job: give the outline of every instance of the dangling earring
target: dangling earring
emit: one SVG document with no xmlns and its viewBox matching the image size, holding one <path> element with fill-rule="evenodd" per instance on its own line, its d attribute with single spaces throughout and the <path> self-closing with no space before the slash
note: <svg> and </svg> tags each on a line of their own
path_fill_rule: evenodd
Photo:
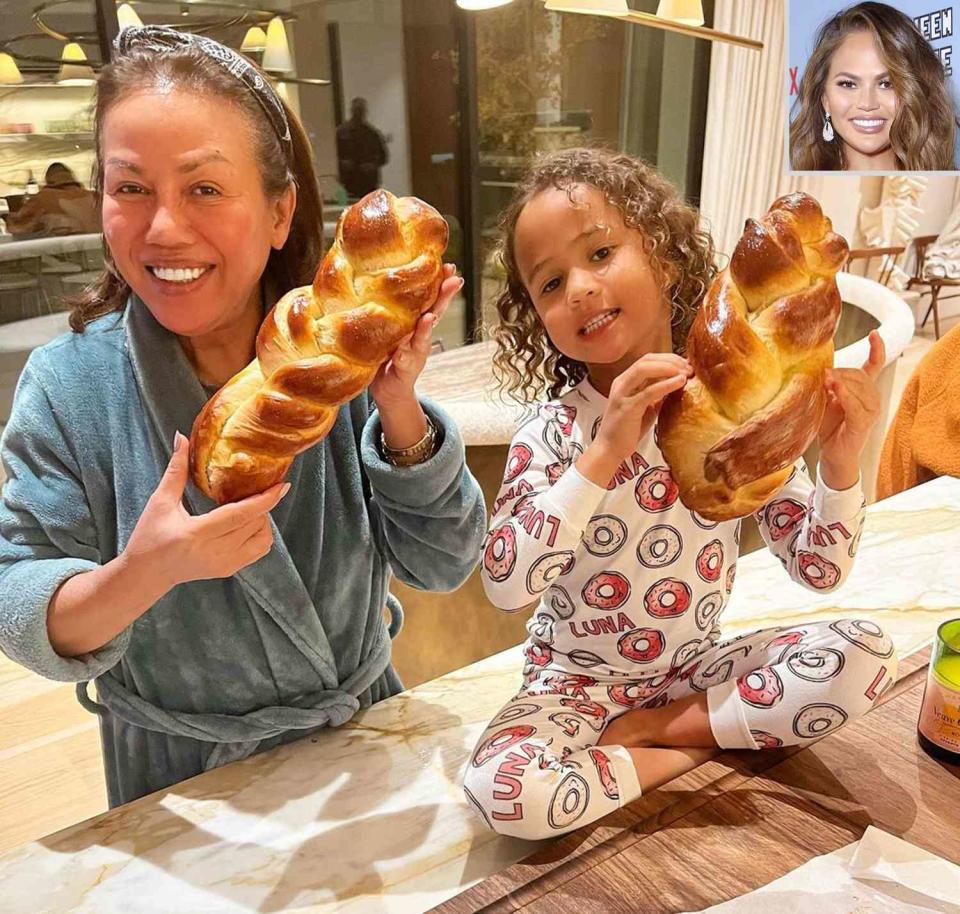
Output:
<svg viewBox="0 0 960 914">
<path fill-rule="evenodd" d="M 835 133 L 831 121 L 831 115 L 828 113 L 825 114 L 825 121 L 822 133 L 823 139 L 828 143 L 833 141 L 835 137 Z"/>
</svg>

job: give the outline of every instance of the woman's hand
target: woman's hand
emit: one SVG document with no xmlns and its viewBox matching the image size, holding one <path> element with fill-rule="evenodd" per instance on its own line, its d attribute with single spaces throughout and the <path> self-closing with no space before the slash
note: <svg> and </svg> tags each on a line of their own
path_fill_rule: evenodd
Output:
<svg viewBox="0 0 960 914">
<path fill-rule="evenodd" d="M 288 483 L 277 484 L 264 492 L 235 503 L 218 507 L 203 516 L 191 516 L 183 506 L 182 499 L 188 476 L 188 440 L 178 432 L 175 439 L 174 452 L 160 483 L 148 501 L 122 554 L 124 563 L 137 568 L 154 583 L 161 583 L 169 589 L 178 584 L 196 580 L 228 577 L 266 555 L 273 547 L 273 536 L 268 515 L 290 488 Z"/>
<path fill-rule="evenodd" d="M 436 302 L 431 309 L 422 314 L 412 332 L 402 339 L 389 359 L 381 366 L 369 388 L 370 394 L 381 413 L 395 406 L 406 407 L 416 399 L 414 389 L 416 381 L 423 369 L 429 355 L 432 332 L 454 297 L 463 285 L 463 279 L 456 276 L 456 267 L 446 263 L 443 268 L 444 276 Z"/>
<path fill-rule="evenodd" d="M 671 353 L 648 353 L 634 363 L 613 381 L 608 400 L 596 438 L 576 462 L 577 469 L 587 478 L 599 485 L 606 486 L 621 462 L 628 458 L 655 422 L 664 398 L 673 391 L 682 389 L 693 374 L 693 368 L 685 358 Z"/>
<path fill-rule="evenodd" d="M 876 381 L 885 363 L 886 354 L 884 344 L 878 332 L 874 330 L 869 335 L 870 349 L 869 357 L 861 369 L 829 369 L 826 374 L 827 405 L 818 435 L 820 444 L 819 474 L 828 487 L 841 490 L 853 487 L 859 477 L 859 459 L 871 429 L 880 414 L 880 397 Z"/>
</svg>

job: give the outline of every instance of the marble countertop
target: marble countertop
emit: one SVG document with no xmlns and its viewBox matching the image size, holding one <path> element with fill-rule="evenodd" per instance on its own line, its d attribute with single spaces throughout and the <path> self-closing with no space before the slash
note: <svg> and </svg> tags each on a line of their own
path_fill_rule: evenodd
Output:
<svg viewBox="0 0 960 914">
<path fill-rule="evenodd" d="M 489 833 L 467 805 L 460 790 L 461 771 L 484 724 L 517 688 L 521 666 L 519 648 L 514 648 L 379 703 L 342 727 L 200 776 L 0 856 L 0 876 L 6 912 L 40 914 L 69 911 L 85 914 L 168 914 L 172 912 L 409 912 L 429 909 L 530 853 L 536 846 Z M 870 507 L 856 567 L 842 591 L 816 595 L 787 580 L 778 562 L 764 549 L 742 558 L 724 633 L 841 614 L 873 619 L 890 629 L 901 657 L 928 643 L 940 621 L 960 615 L 960 480 L 942 478 Z"/>
</svg>

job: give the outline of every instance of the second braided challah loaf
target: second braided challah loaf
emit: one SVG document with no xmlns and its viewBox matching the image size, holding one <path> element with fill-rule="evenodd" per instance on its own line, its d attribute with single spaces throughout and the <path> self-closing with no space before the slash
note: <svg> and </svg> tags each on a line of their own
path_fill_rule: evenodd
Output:
<svg viewBox="0 0 960 914">
<path fill-rule="evenodd" d="M 848 248 L 814 198 L 800 192 L 776 199 L 762 220 L 748 220 L 728 266 L 712 283 L 688 334 L 686 354 L 696 373 L 686 387 L 666 399 L 657 422 L 657 441 L 676 481 L 684 504 L 709 520 L 725 520 L 749 514 L 782 489 L 794 463 L 816 436 L 826 406 L 825 371 L 833 364 L 833 338 L 842 304 L 834 276 L 844 263 Z"/>
<path fill-rule="evenodd" d="M 191 434 L 191 474 L 196 486 L 220 505 L 266 490 L 283 478 L 296 455 L 322 439 L 332 428 L 340 406 L 363 391 L 401 340 L 413 330 L 420 316 L 436 302 L 443 276 L 442 258 L 448 239 L 448 225 L 436 210 L 414 197 L 399 198 L 379 189 L 344 211 L 338 223 L 335 241 L 321 262 L 312 286 L 295 289 L 284 295 L 263 321 L 256 342 L 256 358 L 217 392 L 198 415 Z"/>
</svg>

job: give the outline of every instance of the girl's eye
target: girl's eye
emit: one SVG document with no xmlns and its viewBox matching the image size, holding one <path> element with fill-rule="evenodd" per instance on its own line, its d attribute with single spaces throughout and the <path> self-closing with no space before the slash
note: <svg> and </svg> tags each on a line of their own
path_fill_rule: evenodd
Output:
<svg viewBox="0 0 960 914">
<path fill-rule="evenodd" d="M 856 87 L 855 83 L 849 80 L 840 80 L 837 85 L 843 88 L 847 89 L 851 89 Z"/>
<path fill-rule="evenodd" d="M 114 190 L 113 194 L 137 194 L 142 193 L 142 188 L 137 185 L 129 183 L 125 183 L 120 185 Z"/>
<path fill-rule="evenodd" d="M 886 89 L 893 89 L 891 80 L 882 80 L 880 84 L 881 88 Z"/>
<path fill-rule="evenodd" d="M 544 285 L 541 290 L 541 294 L 546 294 L 554 290 L 559 284 L 559 278 L 553 278 Z"/>
<path fill-rule="evenodd" d="M 217 196 L 220 192 L 216 187 L 209 185 L 199 185 L 194 188 L 194 192 L 199 196 Z"/>
<path fill-rule="evenodd" d="M 598 249 L 594 252 L 593 257 L 594 260 L 602 261 L 608 257 L 611 251 L 611 246 L 606 246 Z"/>
</svg>

